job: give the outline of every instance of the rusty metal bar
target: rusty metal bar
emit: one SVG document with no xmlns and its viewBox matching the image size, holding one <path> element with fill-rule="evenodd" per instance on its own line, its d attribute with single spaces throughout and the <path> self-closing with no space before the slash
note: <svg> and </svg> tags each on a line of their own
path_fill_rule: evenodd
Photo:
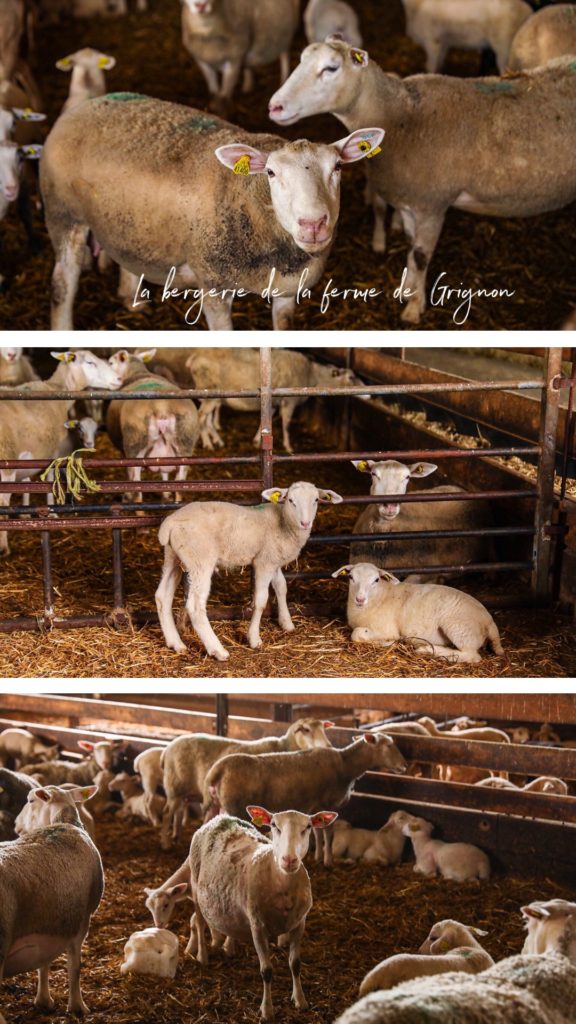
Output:
<svg viewBox="0 0 576 1024">
<path fill-rule="evenodd" d="M 392 566 L 386 566 L 386 571 L 395 574 L 423 574 L 452 573 L 463 574 L 471 572 L 502 571 L 520 571 L 532 568 L 532 561 L 502 561 L 498 562 L 472 563 L 463 565 L 450 565 L 424 566 L 418 565 L 409 567 L 403 566 L 396 567 Z M 304 580 L 312 580 L 331 579 L 331 573 L 309 572 L 303 572 L 293 573 L 285 572 L 284 575 L 287 580 L 297 579 Z"/>
<path fill-rule="evenodd" d="M 546 364 L 546 387 L 542 393 L 540 431 L 541 456 L 539 462 L 537 487 L 538 495 L 535 513 L 535 523 L 536 531 L 533 551 L 534 563 L 532 578 L 532 588 L 538 598 L 544 600 L 549 599 L 551 591 L 551 582 L 550 573 L 553 541 L 548 529 L 551 524 L 554 502 L 554 482 L 556 455 L 556 442 L 558 430 L 560 391 L 553 388 L 553 380 L 561 373 L 562 361 L 562 348 L 550 348 L 547 353 Z"/>
<path fill-rule="evenodd" d="M 273 466 L 274 462 L 272 418 L 273 414 L 272 403 L 272 355 L 270 347 L 260 347 L 260 362 L 261 388 L 260 392 L 261 414 L 260 423 L 261 435 L 260 439 L 261 461 L 262 489 L 267 489 L 273 486 Z"/>
<path fill-rule="evenodd" d="M 114 605 L 112 615 L 114 626 L 119 627 L 127 625 L 129 621 L 129 616 L 125 607 L 125 601 L 123 575 L 122 536 L 120 528 L 112 528 L 112 555 L 113 577 L 113 595 Z"/>
<path fill-rule="evenodd" d="M 54 595 L 52 577 L 51 552 L 51 539 L 49 531 L 43 530 L 41 534 L 42 571 L 43 581 L 44 607 L 44 620 L 43 625 L 45 628 L 50 626 L 54 615 Z"/>
<path fill-rule="evenodd" d="M 228 721 L 229 711 L 227 694 L 216 694 L 216 734 L 225 738 L 228 734 Z"/>
<path fill-rule="evenodd" d="M 324 535 L 320 534 L 312 535 L 308 540 L 307 544 L 316 544 L 354 542 L 386 540 L 396 540 L 439 538 L 479 536 L 535 535 L 535 527 L 491 527 L 474 529 L 452 530 L 400 531 L 392 533 L 349 533 Z"/>
<path fill-rule="evenodd" d="M 243 480 L 209 481 L 178 481 L 178 490 L 194 492 L 206 492 L 223 490 L 238 491 L 260 491 L 262 483 L 258 480 Z M 101 491 L 105 493 L 136 491 L 156 492 L 166 490 L 166 484 L 162 481 L 111 481 L 101 480 Z M 32 482 L 17 483 L 1 482 L 0 487 L 0 493 L 49 493 L 52 489 L 52 485 L 48 483 Z M 173 457 L 172 461 L 173 465 L 177 460 Z"/>
</svg>

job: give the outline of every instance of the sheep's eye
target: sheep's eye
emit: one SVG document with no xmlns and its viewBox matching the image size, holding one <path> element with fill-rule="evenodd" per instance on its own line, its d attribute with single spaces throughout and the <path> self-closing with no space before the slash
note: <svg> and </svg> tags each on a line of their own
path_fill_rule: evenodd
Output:
<svg viewBox="0 0 576 1024">
<path fill-rule="evenodd" d="M 271 828 L 276 830 L 276 831 L 280 832 L 280 830 L 275 822 L 271 822 Z"/>
<path fill-rule="evenodd" d="M 334 169 L 335 173 L 341 171 L 343 165 L 341 160 L 338 160 L 335 165 Z"/>
<path fill-rule="evenodd" d="M 321 74 L 328 73 L 334 73 L 338 71 L 340 67 L 336 66 L 329 66 L 331 65 L 324 67 L 321 72 Z"/>
<path fill-rule="evenodd" d="M 294 506 L 295 505 L 295 501 L 293 499 L 289 498 L 288 501 L 290 504 Z"/>
<path fill-rule="evenodd" d="M 272 169 L 268 168 L 267 169 L 267 174 L 269 178 L 273 178 L 275 177 L 275 173 Z"/>
</svg>

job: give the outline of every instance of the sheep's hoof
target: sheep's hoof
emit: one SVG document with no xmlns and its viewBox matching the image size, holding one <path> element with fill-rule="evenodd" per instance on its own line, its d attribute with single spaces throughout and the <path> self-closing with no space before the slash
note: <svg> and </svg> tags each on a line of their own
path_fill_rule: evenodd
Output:
<svg viewBox="0 0 576 1024">
<path fill-rule="evenodd" d="M 401 323 L 414 325 L 419 323 L 422 315 L 423 309 L 422 311 L 419 302 L 409 302 L 401 315 Z"/>
<path fill-rule="evenodd" d="M 170 649 L 179 654 L 187 653 L 188 649 L 184 644 L 176 644 L 168 645 Z"/>
<path fill-rule="evenodd" d="M 374 239 L 372 243 L 372 250 L 374 253 L 383 254 L 386 252 L 386 239 Z"/>
<path fill-rule="evenodd" d="M 45 997 L 37 997 L 34 1001 L 34 1006 L 45 1011 L 50 1011 L 54 1009 L 55 1003 L 54 999 L 49 995 Z"/>
<path fill-rule="evenodd" d="M 207 651 L 209 655 L 217 660 L 221 661 L 225 661 L 229 659 L 229 652 L 223 648 L 215 649 L 211 651 Z"/>
</svg>

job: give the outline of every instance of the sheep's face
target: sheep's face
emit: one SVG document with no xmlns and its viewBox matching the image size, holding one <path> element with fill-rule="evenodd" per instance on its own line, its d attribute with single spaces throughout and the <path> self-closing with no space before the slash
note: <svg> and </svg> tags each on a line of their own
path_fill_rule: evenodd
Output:
<svg viewBox="0 0 576 1024">
<path fill-rule="evenodd" d="M 310 718 L 304 718 L 298 720 L 291 726 L 289 731 L 292 735 L 298 749 L 326 748 L 332 746 L 326 734 L 325 730 L 332 727 L 334 723 Z"/>
<path fill-rule="evenodd" d="M 108 390 L 118 390 L 122 384 L 122 379 L 109 362 L 95 355 L 87 350 L 77 350 L 64 352 L 51 352 L 54 358 L 67 365 L 69 376 L 68 384 L 72 390 L 90 388 L 100 388 Z"/>
<path fill-rule="evenodd" d="M 152 915 L 156 927 L 161 928 L 166 927 L 171 920 L 176 903 L 186 899 L 188 894 L 189 888 L 188 883 L 184 882 L 173 886 L 163 890 L 153 890 L 149 888 L 143 889 L 147 895 L 145 905 Z"/>
<path fill-rule="evenodd" d="M 13 363 L 20 359 L 23 353 L 23 349 L 16 347 L 0 347 L 0 358 L 9 363 Z"/>
<path fill-rule="evenodd" d="M 413 478 L 423 478 L 434 472 L 438 467 L 433 464 L 420 462 L 407 466 L 395 460 L 389 460 L 382 462 L 376 462 L 372 460 L 354 460 L 353 464 L 357 470 L 371 475 L 371 481 L 370 494 L 390 496 L 406 494 L 409 482 Z M 386 502 L 378 505 L 378 515 L 385 520 L 394 520 L 401 512 L 401 503 Z"/>
<path fill-rule="evenodd" d="M 349 576 L 349 604 L 357 608 L 365 608 L 369 605 L 388 583 L 399 585 L 399 580 L 391 574 L 370 563 L 358 563 L 356 564 L 343 566 L 332 574 L 334 578 L 341 576 Z"/>
<path fill-rule="evenodd" d="M 281 87 L 272 97 L 269 103 L 269 117 L 277 123 L 284 125 L 291 124 L 307 116 L 338 111 L 342 105 L 349 106 L 353 96 L 362 88 L 364 70 L 368 65 L 368 54 L 337 39 L 309 45 L 301 54 L 300 63 Z"/>
<path fill-rule="evenodd" d="M 325 489 L 318 489 L 312 484 L 301 480 L 291 485 L 288 489 L 282 488 L 271 488 L 262 492 L 262 497 L 269 502 L 284 504 L 283 514 L 286 525 L 296 531 L 302 531 L 309 535 L 317 512 L 319 503 L 339 503 L 343 500 L 336 492 Z"/>
<path fill-rule="evenodd" d="M 325 828 L 332 824 L 338 816 L 336 812 L 321 811 L 311 816 L 292 810 L 272 814 L 264 808 L 250 805 L 246 810 L 254 824 L 263 827 L 269 827 L 271 831 L 271 839 L 274 858 L 279 869 L 286 874 L 293 874 L 299 870 L 308 850 L 312 828 Z"/>
<path fill-rule="evenodd" d="M 184 5 L 187 7 L 192 15 L 201 16 L 206 16 L 212 13 L 215 5 L 213 0 L 183 0 Z"/>
</svg>

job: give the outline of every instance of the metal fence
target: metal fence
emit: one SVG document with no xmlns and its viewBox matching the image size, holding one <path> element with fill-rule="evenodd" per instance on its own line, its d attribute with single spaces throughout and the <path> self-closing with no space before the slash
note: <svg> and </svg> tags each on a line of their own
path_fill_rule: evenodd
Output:
<svg viewBox="0 0 576 1024">
<path fill-rule="evenodd" d="M 252 456 L 202 456 L 130 459 L 85 459 L 86 471 L 139 467 L 158 470 L 167 465 L 258 467 L 258 478 L 177 481 L 177 490 L 187 495 L 247 495 L 246 504 L 263 489 L 274 486 L 276 470 L 287 464 L 337 463 L 355 459 L 481 459 L 493 456 L 537 456 L 539 474 L 534 487 L 453 493 L 430 493 L 422 491 L 404 495 L 378 496 L 378 502 L 493 501 L 528 498 L 534 500 L 534 522 L 532 526 L 490 527 L 466 530 L 397 531 L 392 534 L 314 534 L 308 543 L 330 545 L 352 541 L 388 539 L 407 541 L 422 538 L 533 536 L 532 557 L 514 561 L 494 561 L 465 565 L 389 567 L 391 572 L 430 574 L 494 571 L 501 572 L 532 571 L 532 596 L 539 601 L 549 601 L 553 590 L 553 542 L 565 532 L 566 499 L 565 488 L 569 456 L 574 438 L 573 388 L 575 383 L 574 362 L 571 379 L 562 377 L 562 348 L 548 349 L 543 377 L 531 380 L 492 381 L 439 384 L 368 384 L 371 397 L 429 395 L 433 393 L 542 390 L 539 443 L 474 449 L 427 449 L 326 452 L 285 455 L 275 455 L 272 421 L 274 399 L 285 397 L 348 397 L 366 395 L 367 386 L 296 388 L 272 388 L 272 349 L 260 348 L 260 387 L 238 391 L 218 389 L 183 389 L 125 393 L 120 391 L 42 392 L 15 389 L 2 391 L 2 398 L 7 401 L 98 399 L 146 400 L 161 399 L 259 398 L 261 406 L 261 439 L 259 453 Z M 124 597 L 122 530 L 157 526 L 165 514 L 179 506 L 174 502 L 118 502 L 114 496 L 134 492 L 155 493 L 173 488 L 157 481 L 108 480 L 97 477 L 102 493 L 109 496 L 107 501 L 45 506 L 0 506 L 0 529 L 11 531 L 37 531 L 41 538 L 44 614 L 0 620 L 0 632 L 113 624 L 121 626 L 129 620 Z M 51 536 L 54 530 L 110 530 L 112 538 L 113 595 L 111 613 L 60 617 L 55 612 L 52 571 Z M 561 388 L 567 384 L 570 388 L 562 461 L 562 491 L 558 502 L 560 522 L 552 523 L 555 505 L 554 482 Z M 0 492 L 49 494 L 53 485 L 36 481 L 19 483 L 0 482 Z M 0 470 L 45 469 L 49 460 L 0 460 Z M 245 611 L 238 608 L 211 608 L 212 618 L 244 617 Z M 312 579 L 330 578 L 330 572 L 298 572 L 287 574 L 287 578 Z M 360 506 L 374 502 L 374 496 L 345 495 L 343 502 Z M 138 609 L 129 616 L 136 622 L 156 621 L 156 613 Z M 322 604 L 302 606 L 304 614 L 322 614 Z M 558 571 L 560 542 L 555 566 Z"/>
</svg>

